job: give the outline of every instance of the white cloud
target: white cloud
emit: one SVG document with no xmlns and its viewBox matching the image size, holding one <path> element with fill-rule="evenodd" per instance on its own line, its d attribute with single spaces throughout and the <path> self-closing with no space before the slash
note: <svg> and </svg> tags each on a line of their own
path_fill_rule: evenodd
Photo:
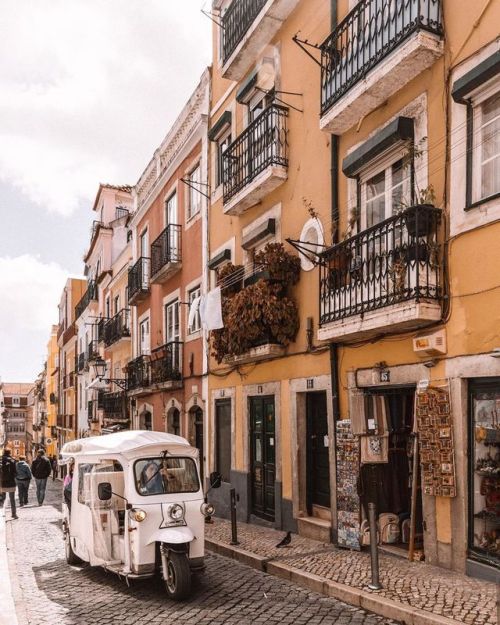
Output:
<svg viewBox="0 0 500 625">
<path fill-rule="evenodd" d="M 17 257 L 0 257 L 0 376 L 6 381 L 32 381 L 40 370 L 46 354 L 46 346 L 50 336 L 51 325 L 57 322 L 58 310 L 57 308 L 63 287 L 68 277 L 67 272 L 56 263 L 44 263 L 32 255 L 25 254 Z"/>
<path fill-rule="evenodd" d="M 22 0 L 3 4 L 0 43 L 0 179 L 15 185 L 32 200 L 49 210 L 68 215 L 76 209 L 79 201 L 93 199 L 99 182 L 135 183 L 161 139 L 196 85 L 205 65 L 209 62 L 211 22 L 200 13 L 203 0 L 149 0 L 145 3 L 134 0 Z"/>
</svg>

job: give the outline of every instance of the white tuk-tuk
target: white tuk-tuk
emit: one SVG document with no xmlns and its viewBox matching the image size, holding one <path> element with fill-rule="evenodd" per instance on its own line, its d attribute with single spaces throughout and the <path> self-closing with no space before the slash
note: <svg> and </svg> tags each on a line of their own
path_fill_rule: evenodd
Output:
<svg viewBox="0 0 500 625">
<path fill-rule="evenodd" d="M 190 595 L 192 571 L 203 569 L 205 517 L 214 513 L 213 505 L 205 503 L 199 472 L 198 450 L 181 437 L 161 432 L 131 430 L 108 435 L 81 439 L 65 444 L 62 449 L 63 462 L 73 465 L 73 477 L 70 488 L 66 487 L 63 508 L 63 530 L 67 562 L 73 565 L 85 562 L 93 566 L 100 566 L 129 578 L 151 577 L 161 570 L 168 596 L 173 599 L 182 599 Z M 220 475 L 212 474 L 214 488 L 220 485 Z"/>
</svg>

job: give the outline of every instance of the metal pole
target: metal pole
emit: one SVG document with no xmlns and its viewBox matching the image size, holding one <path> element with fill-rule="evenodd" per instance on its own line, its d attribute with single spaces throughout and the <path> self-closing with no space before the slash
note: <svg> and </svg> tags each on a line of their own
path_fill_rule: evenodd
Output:
<svg viewBox="0 0 500 625">
<path fill-rule="evenodd" d="M 418 490 L 418 475 L 419 469 L 418 446 L 418 435 L 415 431 L 414 435 L 413 444 L 412 487 L 411 498 L 410 529 L 409 545 L 408 558 L 409 561 L 413 561 L 414 557 L 416 526 L 416 514 Z"/>
<path fill-rule="evenodd" d="M 379 579 L 378 543 L 377 538 L 376 506 L 376 504 L 370 502 L 368 505 L 368 511 L 370 531 L 370 548 L 372 581 L 367 587 L 372 590 L 378 590 L 382 589 Z"/>
<path fill-rule="evenodd" d="M 238 545 L 239 543 L 237 539 L 237 533 L 236 510 L 236 493 L 234 487 L 230 491 L 230 499 L 231 521 L 231 530 L 232 534 L 231 545 Z"/>
</svg>

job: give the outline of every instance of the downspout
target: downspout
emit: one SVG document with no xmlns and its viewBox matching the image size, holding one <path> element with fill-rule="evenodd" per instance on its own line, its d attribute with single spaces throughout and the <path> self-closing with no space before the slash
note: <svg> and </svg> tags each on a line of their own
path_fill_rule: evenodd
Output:
<svg viewBox="0 0 500 625">
<path fill-rule="evenodd" d="M 332 401 L 333 431 L 333 456 L 334 460 L 333 477 L 333 497 L 331 497 L 332 507 L 332 520 L 331 537 L 333 542 L 337 544 L 338 534 L 337 509 L 337 481 L 336 452 L 337 448 L 336 441 L 336 424 L 340 417 L 339 394 L 339 378 L 338 347 L 337 343 L 330 343 L 330 366 Z M 331 156 L 331 167 L 330 171 L 331 175 L 330 185 L 331 189 L 331 206 L 332 244 L 337 244 L 339 237 L 339 197 L 338 190 L 339 168 L 339 136 L 332 134 L 330 146 Z M 331 32 L 337 27 L 337 0 L 331 0 L 330 4 L 331 14 Z"/>
</svg>

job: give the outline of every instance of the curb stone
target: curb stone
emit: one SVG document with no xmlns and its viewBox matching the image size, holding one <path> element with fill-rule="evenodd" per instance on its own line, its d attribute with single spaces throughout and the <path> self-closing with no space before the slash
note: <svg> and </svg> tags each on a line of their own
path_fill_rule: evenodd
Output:
<svg viewBox="0 0 500 625">
<path fill-rule="evenodd" d="M 6 521 L 4 508 L 0 512 L 0 578 L 2 582 L 0 585 L 0 625 L 18 625 L 17 616 L 12 592 L 8 561 L 8 551 L 6 541 Z"/>
<path fill-rule="evenodd" d="M 290 581 L 307 589 L 341 601 L 384 617 L 400 621 L 404 625 L 464 625 L 461 622 L 401 603 L 369 591 L 345 585 L 296 568 L 289 564 L 260 556 L 253 553 L 217 540 L 205 538 L 205 544 L 208 549 L 218 554 L 238 561 L 252 567 L 266 572 L 271 575 Z"/>
</svg>

